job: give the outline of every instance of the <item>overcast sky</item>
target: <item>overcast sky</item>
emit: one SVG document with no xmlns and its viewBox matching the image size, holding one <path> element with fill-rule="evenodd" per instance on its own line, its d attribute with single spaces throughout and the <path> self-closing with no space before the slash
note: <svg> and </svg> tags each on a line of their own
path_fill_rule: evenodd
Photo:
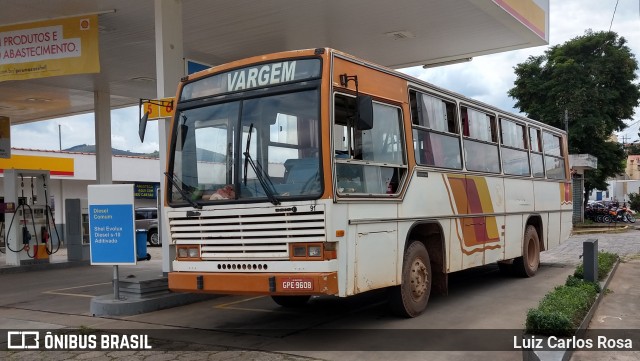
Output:
<svg viewBox="0 0 640 361">
<path fill-rule="evenodd" d="M 515 101 L 506 94 L 515 81 L 514 67 L 532 55 L 541 55 L 549 47 L 543 46 L 473 58 L 471 62 L 429 69 L 418 67 L 403 69 L 406 73 L 445 88 L 509 111 L 518 112 L 513 106 Z M 626 39 L 636 59 L 640 59 L 640 0 L 550 0 L 550 45 L 561 44 L 577 36 L 583 35 L 588 28 L 597 31 L 613 30 Z M 12 147 L 54 150 L 59 149 L 58 132 L 60 128 L 63 149 L 80 144 L 95 144 L 93 114 L 82 115 L 12 126 Z M 138 124 L 138 107 L 131 107 L 112 111 L 112 147 L 119 149 L 146 153 L 158 150 L 158 139 L 157 122 L 149 122 L 144 143 L 140 142 L 137 132 Z M 640 124 L 640 108 L 634 116 L 634 120 L 628 121 L 629 127 L 618 135 L 627 137 L 626 141 L 632 141 L 638 138 L 638 128 Z M 619 2 L 614 17 L 615 2 Z"/>
</svg>

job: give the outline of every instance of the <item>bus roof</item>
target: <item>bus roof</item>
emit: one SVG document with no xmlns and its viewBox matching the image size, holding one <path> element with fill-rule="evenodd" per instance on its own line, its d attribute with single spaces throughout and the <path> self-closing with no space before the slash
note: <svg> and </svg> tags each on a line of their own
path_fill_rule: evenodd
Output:
<svg viewBox="0 0 640 361">
<path fill-rule="evenodd" d="M 224 64 L 218 65 L 208 69 L 187 76 L 182 79 L 183 81 L 191 81 L 201 77 L 205 77 L 251 64 L 266 62 L 282 59 L 315 56 L 330 57 L 335 56 L 356 63 L 374 70 L 380 71 L 403 79 L 407 81 L 409 86 L 413 85 L 431 90 L 462 101 L 471 105 L 479 106 L 493 111 L 504 116 L 521 120 L 557 133 L 563 134 L 567 133 L 561 129 L 524 116 L 507 111 L 486 103 L 473 99 L 459 93 L 443 88 L 401 72 L 369 61 L 333 48 L 310 48 L 266 54 L 238 60 Z"/>
</svg>

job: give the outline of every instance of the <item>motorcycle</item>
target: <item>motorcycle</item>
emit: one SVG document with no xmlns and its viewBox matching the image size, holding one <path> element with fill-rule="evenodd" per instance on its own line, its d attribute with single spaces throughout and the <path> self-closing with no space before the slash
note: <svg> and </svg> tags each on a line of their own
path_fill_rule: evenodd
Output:
<svg viewBox="0 0 640 361">
<path fill-rule="evenodd" d="M 612 222 L 622 222 L 635 223 L 636 219 L 634 213 L 631 209 L 627 207 L 625 202 L 622 207 L 614 208 L 610 208 L 609 212 Z"/>
</svg>

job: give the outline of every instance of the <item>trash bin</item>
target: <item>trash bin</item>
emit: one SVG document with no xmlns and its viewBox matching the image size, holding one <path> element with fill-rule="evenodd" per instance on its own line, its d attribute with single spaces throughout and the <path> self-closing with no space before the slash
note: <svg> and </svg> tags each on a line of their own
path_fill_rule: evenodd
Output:
<svg viewBox="0 0 640 361">
<path fill-rule="evenodd" d="M 143 229 L 136 229 L 136 255 L 138 261 L 146 260 L 150 260 L 151 257 L 149 253 L 147 253 L 147 230 Z"/>
</svg>

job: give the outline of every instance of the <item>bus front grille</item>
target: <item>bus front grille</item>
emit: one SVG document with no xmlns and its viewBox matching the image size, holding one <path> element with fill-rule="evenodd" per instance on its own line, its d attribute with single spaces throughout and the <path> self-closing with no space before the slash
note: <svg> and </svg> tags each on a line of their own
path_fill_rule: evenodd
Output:
<svg viewBox="0 0 640 361">
<path fill-rule="evenodd" d="M 185 212 L 168 212 L 171 239 L 177 244 L 199 244 L 202 260 L 266 260 L 289 259 L 289 250 L 288 243 L 299 242 L 322 242 L 326 241 L 324 207 L 317 205 L 313 211 L 302 212 L 295 207 L 279 209 L 278 213 L 272 208 L 259 208 L 199 211 L 199 215 L 187 217 Z"/>
</svg>

